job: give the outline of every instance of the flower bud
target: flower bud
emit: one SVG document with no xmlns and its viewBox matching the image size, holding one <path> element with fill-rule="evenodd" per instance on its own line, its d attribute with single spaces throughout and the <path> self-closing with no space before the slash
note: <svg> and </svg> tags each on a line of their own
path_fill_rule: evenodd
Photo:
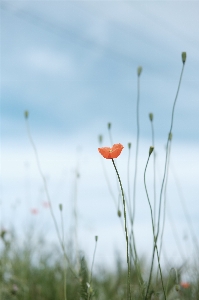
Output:
<svg viewBox="0 0 199 300">
<path fill-rule="evenodd" d="M 25 119 L 28 119 L 29 113 L 27 110 L 25 112 L 24 110 L 24 115 Z"/>
<path fill-rule="evenodd" d="M 131 143 L 129 141 L 128 146 L 128 148 L 131 149 Z"/>
<path fill-rule="evenodd" d="M 181 288 L 180 289 L 180 285 L 176 284 L 175 286 L 175 290 L 178 292 L 179 292 Z"/>
<path fill-rule="evenodd" d="M 149 118 L 152 123 L 153 120 L 153 113 L 149 113 Z"/>
<path fill-rule="evenodd" d="M 111 128 L 111 123 L 109 123 L 107 124 L 109 131 Z"/>
<path fill-rule="evenodd" d="M 62 211 L 63 207 L 62 203 L 61 205 L 60 203 L 59 206 L 60 211 Z"/>
<path fill-rule="evenodd" d="M 101 135 L 99 135 L 98 138 L 100 144 L 102 144 L 103 138 L 103 136 Z"/>
<path fill-rule="evenodd" d="M 98 236 L 95 236 L 95 240 L 97 243 L 98 240 Z"/>
<path fill-rule="evenodd" d="M 186 61 L 186 52 L 182 52 L 182 59 L 183 65 Z"/>
<path fill-rule="evenodd" d="M 151 155 L 154 149 L 154 147 L 152 145 L 149 149 L 149 157 Z"/>
<path fill-rule="evenodd" d="M 121 212 L 118 208 L 118 213 L 117 211 L 118 217 L 121 217 Z"/>
<path fill-rule="evenodd" d="M 142 71 L 142 67 L 140 65 L 137 69 L 137 73 L 138 77 L 140 76 Z"/>
</svg>

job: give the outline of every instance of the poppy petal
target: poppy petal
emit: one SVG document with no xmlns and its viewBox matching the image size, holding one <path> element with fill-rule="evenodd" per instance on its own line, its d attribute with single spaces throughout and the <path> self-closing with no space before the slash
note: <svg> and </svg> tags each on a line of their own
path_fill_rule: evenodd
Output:
<svg viewBox="0 0 199 300">
<path fill-rule="evenodd" d="M 109 147 L 101 147 L 103 148 L 98 148 L 99 153 L 105 158 L 108 159 L 110 158 L 110 154 L 111 148 Z"/>
<path fill-rule="evenodd" d="M 119 144 L 114 144 L 112 148 L 111 157 L 112 158 L 117 158 L 121 153 L 121 152 L 123 149 L 124 148 L 123 145 Z"/>
<path fill-rule="evenodd" d="M 119 143 L 120 144 L 115 144 L 111 147 L 113 148 L 107 147 L 98 148 L 98 150 L 103 157 L 107 159 L 111 159 L 116 158 L 120 155 L 122 150 L 125 147 Z"/>
</svg>

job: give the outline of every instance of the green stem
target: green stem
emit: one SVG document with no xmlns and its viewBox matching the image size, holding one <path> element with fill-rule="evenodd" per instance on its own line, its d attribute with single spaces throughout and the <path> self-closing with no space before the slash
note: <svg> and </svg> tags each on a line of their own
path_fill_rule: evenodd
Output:
<svg viewBox="0 0 199 300">
<path fill-rule="evenodd" d="M 137 129 L 136 147 L 135 164 L 134 180 L 133 193 L 133 208 L 132 223 L 132 227 L 134 223 L 135 214 L 136 200 L 136 188 L 137 170 L 138 153 L 139 147 L 139 130 L 139 112 L 140 88 L 140 76 L 138 76 L 137 85 L 137 104 L 136 111 Z"/>
<path fill-rule="evenodd" d="M 146 185 L 146 171 L 150 157 L 151 153 L 149 153 L 149 154 L 146 165 L 144 173 L 144 184 L 147 197 L 148 202 L 150 209 L 151 217 L 152 227 L 154 243 L 153 252 L 152 263 L 153 265 L 154 255 L 155 250 L 156 250 L 158 262 L 158 265 L 160 273 L 162 286 L 164 295 L 164 299 L 166 300 L 165 288 L 164 288 L 162 272 L 160 264 L 160 260 L 157 245 L 157 240 L 156 240 L 154 224 L 152 208 L 149 197 Z M 147 296 L 150 285 L 151 278 L 152 272 L 152 268 L 150 274 L 150 275 L 148 283 L 147 290 L 146 294 L 145 299 L 147 299 Z"/>
<path fill-rule="evenodd" d="M 91 268 L 90 279 L 90 286 L 92 282 L 92 276 L 94 263 L 96 250 L 97 246 L 98 237 L 95 237 L 95 245 L 93 257 Z"/>
<path fill-rule="evenodd" d="M 132 210 L 131 204 L 130 185 L 130 157 L 131 143 L 128 143 L 129 154 L 128 154 L 127 173 L 128 191 L 128 196 L 127 209 L 131 223 L 131 227 L 130 240 L 129 242 L 130 246 L 130 268 L 131 266 L 132 260 L 131 258 L 133 258 L 138 278 L 138 281 L 141 287 L 143 283 L 143 279 L 142 278 L 141 273 L 138 262 L 138 259 L 136 247 L 134 233 L 133 227 Z M 132 247 L 131 245 L 132 243 Z M 133 252 L 134 250 L 134 254 Z"/>
<path fill-rule="evenodd" d="M 155 160 L 156 156 L 155 158 L 156 155 L 154 150 L 153 155 L 153 161 L 154 177 L 154 225 L 155 227 L 156 219 L 156 175 Z M 152 146 L 155 147 L 154 134 L 153 120 L 152 122 L 151 120 L 151 124 L 152 138 Z"/>
<path fill-rule="evenodd" d="M 163 240 L 163 237 L 165 225 L 166 213 L 167 191 L 168 177 L 169 163 L 170 159 L 171 143 L 171 139 L 169 144 L 168 151 L 168 158 L 167 169 L 165 181 L 164 196 L 164 201 L 163 218 L 163 222 L 161 235 L 160 240 L 160 256 L 161 254 Z"/>
<path fill-rule="evenodd" d="M 48 188 L 45 176 L 44 175 L 41 168 L 38 153 L 36 147 L 32 138 L 29 126 L 28 120 L 26 117 L 26 123 L 28 136 L 31 144 L 33 148 L 35 155 L 38 168 L 40 174 L 43 181 L 45 193 L 49 203 L 50 203 L 50 207 L 49 205 L 51 215 L 54 223 L 55 228 L 58 238 L 59 242 L 65 257 L 69 265 L 69 268 L 76 279 L 79 280 L 79 279 L 74 270 L 73 270 L 68 257 L 65 251 L 64 245 L 61 238 L 59 231 L 58 225 L 52 208 L 50 195 L 49 194 Z"/>
<path fill-rule="evenodd" d="M 127 252 L 127 257 L 128 273 L 128 291 L 129 299 L 131 300 L 131 296 L 130 281 L 130 268 L 129 253 L 128 248 L 129 250 L 128 235 L 127 228 L 126 211 L 125 202 L 124 191 L 123 189 L 121 180 L 117 169 L 115 163 L 113 159 L 112 158 L 112 162 L 116 172 L 119 182 L 122 194 L 123 204 L 124 212 L 124 216 L 125 230 L 126 236 Z"/>
<path fill-rule="evenodd" d="M 168 138 L 167 137 L 166 154 L 165 163 L 163 179 L 161 187 L 160 196 L 159 204 L 158 219 L 157 230 L 156 239 L 158 239 L 159 232 L 160 226 L 161 207 L 162 201 L 162 197 L 163 191 L 166 175 L 167 168 L 168 156 L 168 151 L 170 138 L 170 134 L 172 134 L 172 131 L 174 119 L 174 115 L 175 107 L 178 96 L 181 83 L 183 73 L 184 69 L 185 63 L 183 63 L 182 69 L 180 77 L 179 83 L 176 94 L 173 106 L 172 112 L 171 123 Z"/>
<path fill-rule="evenodd" d="M 129 209 L 129 213 L 132 218 L 132 213 L 131 202 L 130 187 L 130 161 L 131 147 L 131 143 L 129 143 L 128 146 L 129 151 L 128 154 L 127 170 L 127 175 L 128 191 L 128 197 Z"/>
<path fill-rule="evenodd" d="M 67 284 L 66 280 L 67 274 L 66 259 L 64 255 L 64 300 L 67 300 L 66 286 Z M 60 209 L 61 220 L 62 236 L 62 241 L 64 249 L 64 253 L 65 251 L 65 240 L 64 227 L 64 223 L 62 209 Z"/>
</svg>

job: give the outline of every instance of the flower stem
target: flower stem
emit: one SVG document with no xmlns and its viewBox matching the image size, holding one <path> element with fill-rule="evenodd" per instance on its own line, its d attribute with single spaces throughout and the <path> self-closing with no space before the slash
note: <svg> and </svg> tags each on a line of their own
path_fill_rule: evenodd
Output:
<svg viewBox="0 0 199 300">
<path fill-rule="evenodd" d="M 139 111 L 140 93 L 140 75 L 139 73 L 137 80 L 137 100 L 136 113 L 137 129 L 136 146 L 135 164 L 134 178 L 133 193 L 133 207 L 132 224 L 132 228 L 134 224 L 135 213 L 136 205 L 136 190 L 137 172 L 138 155 L 139 147 L 139 135 L 140 131 L 139 120 Z"/>
<path fill-rule="evenodd" d="M 34 151 L 35 156 L 38 169 L 41 177 L 43 181 L 45 193 L 46 193 L 46 196 L 50 205 L 49 208 L 50 208 L 50 212 L 52 217 L 56 232 L 59 242 L 65 258 L 67 261 L 69 265 L 69 268 L 75 279 L 79 280 L 78 276 L 71 266 L 70 261 L 66 253 L 64 245 L 60 234 L 58 226 L 57 221 L 54 214 L 51 202 L 51 200 L 47 184 L 46 179 L 42 171 L 42 169 L 40 163 L 39 156 L 37 150 L 37 149 L 33 140 L 29 126 L 28 120 L 28 116 L 26 114 L 28 112 L 25 112 L 25 117 L 26 124 L 28 136 L 31 144 Z"/>
<path fill-rule="evenodd" d="M 128 291 L 127 296 L 128 294 L 127 298 L 129 298 L 131 300 L 131 296 L 130 281 L 130 269 L 129 252 L 129 248 L 128 237 L 127 226 L 126 209 L 125 202 L 124 191 L 123 189 L 121 180 L 117 169 L 115 163 L 113 159 L 112 158 L 112 162 L 116 172 L 119 182 L 122 194 L 123 204 L 124 212 L 124 216 L 125 230 L 126 236 L 127 252 L 127 257 L 128 273 Z"/>
<path fill-rule="evenodd" d="M 154 258 L 154 254 L 155 250 L 156 250 L 158 262 L 158 265 L 160 273 L 162 286 L 164 295 L 164 299 L 166 300 L 166 295 L 164 286 L 163 281 L 162 270 L 161 270 L 159 254 L 157 246 L 157 239 L 156 239 L 154 223 L 153 216 L 152 208 L 149 197 L 146 185 L 146 171 L 150 157 L 150 156 L 152 152 L 150 152 L 148 157 L 144 173 L 144 181 L 145 189 L 149 206 L 150 207 L 151 219 L 152 224 L 153 238 L 153 244 L 154 242 L 153 249 L 152 262 L 151 267 L 149 279 L 146 293 L 145 298 L 146 300 L 147 298 L 147 296 L 150 285 L 152 273 L 152 269 Z"/>
<path fill-rule="evenodd" d="M 181 72 L 178 86 L 174 102 L 172 110 L 171 123 L 169 132 L 167 140 L 166 151 L 166 156 L 165 160 L 164 173 L 161 187 L 160 196 L 159 205 L 158 216 L 157 231 L 156 235 L 156 239 L 158 239 L 160 227 L 160 222 L 161 210 L 162 198 L 163 190 L 165 182 L 167 169 L 168 161 L 168 154 L 169 148 L 170 136 L 172 133 L 173 123 L 174 119 L 174 115 L 175 107 L 178 96 L 183 74 L 185 64 L 184 62 L 182 68 Z"/>
</svg>

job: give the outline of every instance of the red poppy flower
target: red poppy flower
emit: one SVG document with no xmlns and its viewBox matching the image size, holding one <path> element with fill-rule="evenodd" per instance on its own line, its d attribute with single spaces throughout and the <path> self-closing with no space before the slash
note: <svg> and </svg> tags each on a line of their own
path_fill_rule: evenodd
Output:
<svg viewBox="0 0 199 300">
<path fill-rule="evenodd" d="M 184 289 L 185 287 L 185 289 L 190 287 L 190 283 L 186 282 L 182 282 L 181 285 Z"/>
<path fill-rule="evenodd" d="M 31 210 L 31 214 L 36 215 L 40 212 L 35 208 L 34 208 L 32 209 Z"/>
<path fill-rule="evenodd" d="M 117 158 L 121 153 L 121 151 L 122 151 L 124 147 L 119 143 L 120 144 L 115 144 L 110 148 L 111 147 L 106 147 L 98 148 L 99 153 L 104 157 L 104 158 L 109 159 Z"/>
</svg>

